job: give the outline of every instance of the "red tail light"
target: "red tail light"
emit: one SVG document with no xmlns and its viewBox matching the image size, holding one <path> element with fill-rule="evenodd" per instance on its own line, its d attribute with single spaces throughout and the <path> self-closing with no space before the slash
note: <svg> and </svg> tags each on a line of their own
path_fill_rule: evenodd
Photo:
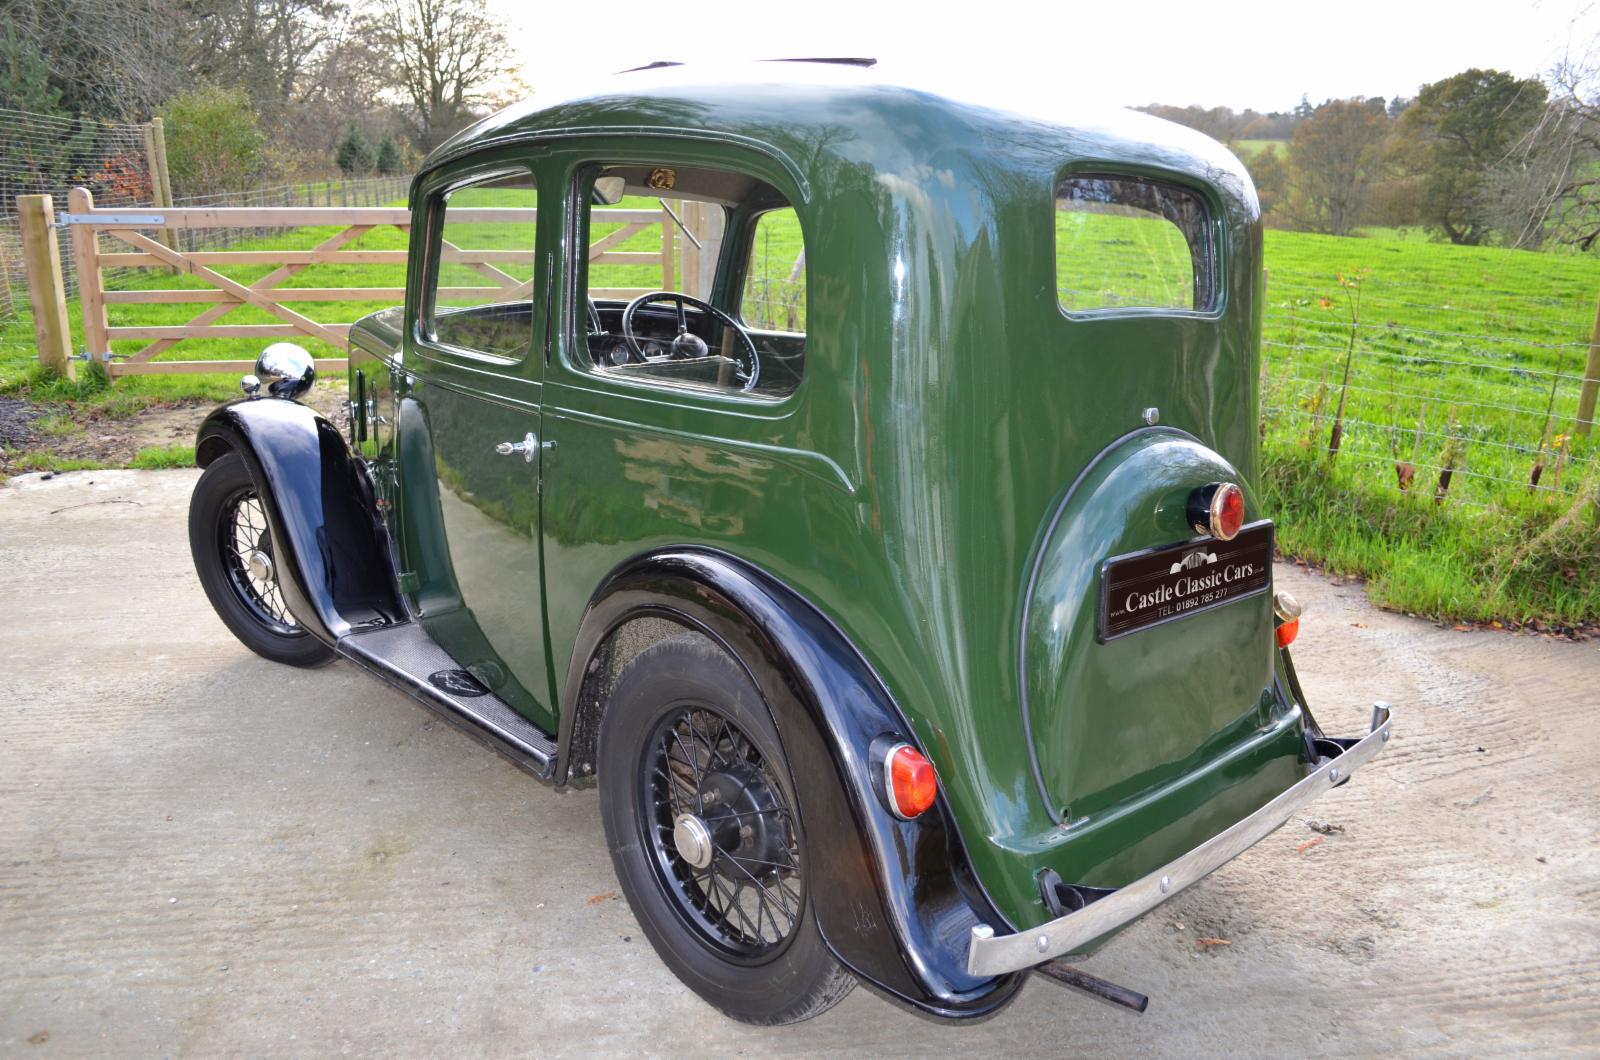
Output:
<svg viewBox="0 0 1600 1060">
<path fill-rule="evenodd" d="M 890 808 L 902 819 L 912 819 L 924 812 L 933 805 L 937 792 L 937 780 L 931 763 L 915 748 L 907 744 L 898 744 L 891 748 L 886 755 L 884 773 Z"/>
<path fill-rule="evenodd" d="M 1279 647 L 1286 647 L 1293 642 L 1298 633 L 1300 620 L 1298 618 L 1279 624 L 1276 629 L 1276 642 Z"/>
<path fill-rule="evenodd" d="M 1233 539 L 1243 527 L 1245 514 L 1245 500 L 1241 488 L 1233 483 L 1211 483 L 1196 490 L 1191 494 L 1187 506 L 1188 520 L 1196 532 L 1209 534 L 1219 540 L 1225 541 Z"/>
</svg>

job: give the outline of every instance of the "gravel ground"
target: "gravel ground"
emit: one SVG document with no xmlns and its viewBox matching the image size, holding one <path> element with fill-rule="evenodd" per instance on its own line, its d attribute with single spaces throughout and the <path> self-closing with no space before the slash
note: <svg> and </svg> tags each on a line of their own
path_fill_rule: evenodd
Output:
<svg viewBox="0 0 1600 1060">
<path fill-rule="evenodd" d="M 1600 709 L 1600 644 L 1453 630 L 1372 609 L 1359 590 L 1280 565 L 1277 578 L 1309 605 L 1296 660 L 1324 725 L 1333 733 L 1363 730 L 1373 697 L 1396 704 L 1395 737 L 1382 757 L 1258 847 L 1147 917 L 1084 967 L 1152 995 L 1150 1013 L 1137 1018 L 1037 979 L 998 1017 L 964 1028 L 920 1020 L 859 989 L 834 1011 L 799 1027 L 763 1031 L 728 1022 L 689 994 L 659 964 L 616 891 L 591 792 L 551 792 L 346 663 L 304 673 L 247 654 L 213 616 L 188 565 L 184 510 L 196 473 L 108 471 L 13 478 L 0 501 L 0 1055 L 15 1056 L 160 1055 L 895 1054 L 942 1052 L 1157 1055 L 1594 1053 L 1600 1037 L 1600 813 L 1588 740 Z"/>
</svg>

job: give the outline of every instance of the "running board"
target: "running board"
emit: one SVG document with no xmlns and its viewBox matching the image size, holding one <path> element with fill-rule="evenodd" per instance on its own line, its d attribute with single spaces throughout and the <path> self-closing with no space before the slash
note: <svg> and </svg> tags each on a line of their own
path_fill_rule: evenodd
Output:
<svg viewBox="0 0 1600 1060">
<path fill-rule="evenodd" d="M 552 781 L 557 757 L 556 741 L 471 677 L 451 655 L 414 622 L 404 624 L 350 634 L 340 639 L 335 646 L 341 655 L 407 693 L 454 724 L 542 780 Z"/>
</svg>

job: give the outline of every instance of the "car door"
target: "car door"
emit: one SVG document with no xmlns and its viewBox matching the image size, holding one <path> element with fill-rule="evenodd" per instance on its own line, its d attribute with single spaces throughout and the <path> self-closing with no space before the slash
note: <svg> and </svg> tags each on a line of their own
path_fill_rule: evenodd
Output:
<svg viewBox="0 0 1600 1060">
<path fill-rule="evenodd" d="M 631 136 L 551 150 L 551 182 L 573 197 L 563 214 L 568 230 L 567 276 L 553 301 L 552 352 L 546 379 L 545 425 L 550 442 L 544 533 L 552 670 L 558 682 L 566 677 L 580 622 L 592 593 L 619 560 L 668 545 L 698 544 L 746 555 L 761 552 L 763 542 L 807 532 L 812 493 L 797 481 L 837 481 L 826 458 L 795 447 L 806 343 L 804 242 L 786 173 L 768 160 L 713 142 Z M 754 346 L 760 370 L 749 371 L 747 341 Z M 788 305 L 792 318 L 768 310 L 768 303 Z M 762 225 L 765 218 L 782 219 L 775 234 Z M 682 349 L 685 328 L 699 340 Z"/>
<path fill-rule="evenodd" d="M 407 389 L 397 408 L 397 462 L 402 494 L 403 583 L 425 629 L 476 681 L 549 732 L 555 728 L 545 643 L 540 524 L 542 370 L 544 365 L 546 271 L 539 262 L 536 180 L 526 158 L 500 157 L 444 169 L 421 189 L 411 260 L 415 273 Z M 474 689 L 457 671 L 434 677 L 453 686 L 445 690 L 471 696 Z"/>
</svg>

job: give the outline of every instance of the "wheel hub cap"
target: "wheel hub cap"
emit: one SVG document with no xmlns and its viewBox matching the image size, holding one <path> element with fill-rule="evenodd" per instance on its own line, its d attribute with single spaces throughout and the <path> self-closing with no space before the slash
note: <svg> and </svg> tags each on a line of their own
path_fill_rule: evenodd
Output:
<svg viewBox="0 0 1600 1060">
<path fill-rule="evenodd" d="M 704 822 L 696 815 L 685 813 L 675 819 L 673 833 L 676 849 L 685 862 L 696 869 L 704 869 L 711 864 L 715 849 L 710 832 Z"/>
<path fill-rule="evenodd" d="M 273 566 L 271 556 L 264 551 L 259 549 L 253 549 L 245 556 L 245 566 L 253 580 L 263 583 L 271 583 L 273 576 Z"/>
</svg>

